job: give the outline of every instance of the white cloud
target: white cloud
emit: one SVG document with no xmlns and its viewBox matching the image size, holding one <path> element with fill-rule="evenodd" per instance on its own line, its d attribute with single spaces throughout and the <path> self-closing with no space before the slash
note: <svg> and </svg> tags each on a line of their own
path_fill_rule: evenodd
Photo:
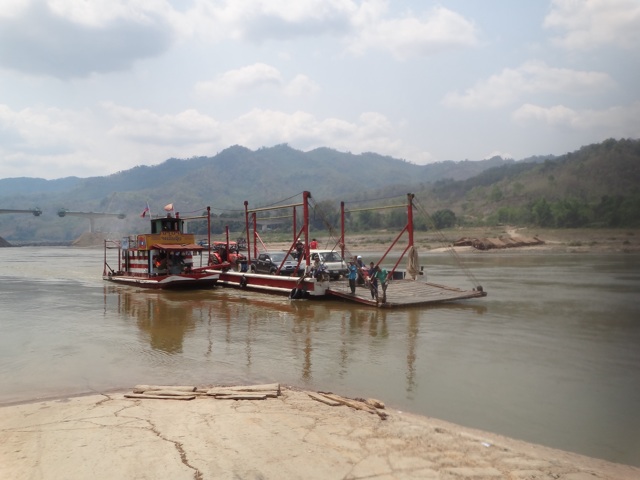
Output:
<svg viewBox="0 0 640 480">
<path fill-rule="evenodd" d="M 0 18 L 14 18 L 19 16 L 28 6 L 28 0 L 4 0 L 2 3 L 2 8 L 0 8 Z"/>
<path fill-rule="evenodd" d="M 393 131 L 392 125 L 383 115 L 376 113 L 365 113 L 359 116 L 358 122 L 351 122 L 337 118 L 318 119 L 314 115 L 307 112 L 299 111 L 290 114 L 282 111 L 254 109 L 229 123 L 229 134 L 234 136 L 236 142 L 254 148 L 286 142 L 297 148 L 308 149 L 326 146 L 351 150 L 369 150 L 372 142 L 388 145 Z"/>
<path fill-rule="evenodd" d="M 58 178 L 68 176 L 85 176 L 94 175 L 96 170 L 109 171 L 112 166 L 109 155 L 96 154 L 100 144 L 97 139 L 103 137 L 91 110 L 76 111 L 56 108 L 42 108 L 32 107 L 16 111 L 5 105 L 0 105 L 0 155 L 2 159 L 2 169 L 5 176 L 25 176 L 51 178 Z"/>
<path fill-rule="evenodd" d="M 196 0 L 193 7 L 189 9 L 179 21 L 179 28 L 185 34 L 216 40 L 224 38 L 249 40 L 255 42 L 277 39 L 281 40 L 291 38 L 320 35 L 326 33 L 344 32 L 350 28 L 350 17 L 356 7 L 352 0 L 298 0 L 294 2 L 287 0 L 225 0 L 214 2 L 203 0 Z"/>
<path fill-rule="evenodd" d="M 616 106 L 601 110 L 589 109 L 572 109 L 562 105 L 558 105 L 551 107 L 543 107 L 531 104 L 526 104 L 522 106 L 513 113 L 513 117 L 516 121 L 529 124 L 534 123 L 543 123 L 555 127 L 565 127 L 575 130 L 591 130 L 600 134 L 595 138 L 618 137 L 629 137 L 636 138 L 640 137 L 640 101 L 628 106 Z"/>
<path fill-rule="evenodd" d="M 130 21 L 142 24 L 147 23 L 155 23 L 159 16 L 167 16 L 173 10 L 169 3 L 163 0 L 93 0 L 89 1 L 65 0 L 42 0 L 54 15 L 64 18 L 71 22 L 91 27 L 106 27 L 112 22 L 121 20 Z"/>
<path fill-rule="evenodd" d="M 72 175 L 82 176 L 103 175 L 127 169 L 139 164 L 155 164 L 172 157 L 183 158 L 212 154 L 234 144 L 238 144 L 254 149 L 281 143 L 303 150 L 326 147 L 357 153 L 369 151 L 407 159 L 416 163 L 426 163 L 433 160 L 431 155 L 417 146 L 399 140 L 397 128 L 385 115 L 375 112 L 364 112 L 354 121 L 334 117 L 320 118 L 309 112 L 297 111 L 290 113 L 277 110 L 254 109 L 236 118 L 221 120 L 190 108 L 174 114 L 161 114 L 145 109 L 138 109 L 107 102 L 101 105 L 103 113 L 84 111 L 77 112 L 51 109 L 15 111 L 0 105 L 0 153 L 3 159 L 3 177 L 26 176 L 56 178 Z"/>
<path fill-rule="evenodd" d="M 477 36 L 478 32 L 474 24 L 459 14 L 443 7 L 435 7 L 420 18 L 410 14 L 400 18 L 386 18 L 386 9 L 381 6 L 373 8 L 365 2 L 355 21 L 357 31 L 350 43 L 349 50 L 355 53 L 362 53 L 371 49 L 387 51 L 393 54 L 396 58 L 405 59 L 411 56 L 422 56 L 458 48 L 466 48 L 475 46 L 478 42 Z"/>
<path fill-rule="evenodd" d="M 78 2 L 70 0 L 32 0 L 19 10 L 13 9 L 10 16 L 0 16 L 0 68 L 40 75 L 49 75 L 60 78 L 83 77 L 95 72 L 107 72 L 127 70 L 136 60 L 152 57 L 164 52 L 172 42 L 172 31 L 164 17 L 144 1 L 134 2 L 130 5 L 122 1 Z"/>
<path fill-rule="evenodd" d="M 292 97 L 309 96 L 316 94 L 320 91 L 320 86 L 315 82 L 305 75 L 301 74 L 298 74 L 287 84 L 284 90 L 285 94 Z"/>
<path fill-rule="evenodd" d="M 197 82 L 194 88 L 197 95 L 202 97 L 219 98 L 250 92 L 263 88 L 271 88 L 273 93 L 280 91 L 283 95 L 292 97 L 313 95 L 321 90 L 319 85 L 307 76 L 302 74 L 297 75 L 287 83 L 283 78 L 281 72 L 273 66 L 261 63 L 255 64 L 225 72 L 212 81 L 205 81 Z"/>
<path fill-rule="evenodd" d="M 198 82 L 195 87 L 197 93 L 201 95 L 212 96 L 224 96 L 255 89 L 264 86 L 280 86 L 283 82 L 281 73 L 277 68 L 263 63 L 257 63 L 252 65 L 246 66 L 238 69 L 227 71 L 214 80 L 206 82 Z"/>
<path fill-rule="evenodd" d="M 447 94 L 443 100 L 443 104 L 450 107 L 471 108 L 496 108 L 508 105 L 523 97 L 545 93 L 557 93 L 571 95 L 581 95 L 601 92 L 612 87 L 614 83 L 610 76 L 606 73 L 591 71 L 583 71 L 550 67 L 541 62 L 528 62 L 517 68 L 506 68 L 501 72 L 477 83 L 463 93 L 453 92 Z"/>
<path fill-rule="evenodd" d="M 82 113 L 54 108 L 26 108 L 17 112 L 4 105 L 0 105 L 0 130 L 3 141 L 2 146 L 23 149 L 33 152 L 43 152 L 54 154 L 64 152 L 70 149 L 72 144 L 71 140 L 74 136 L 75 130 L 74 126 L 82 123 L 85 118 Z"/>
<path fill-rule="evenodd" d="M 504 159 L 512 159 L 514 158 L 512 154 L 507 152 L 505 152 L 498 150 L 493 150 L 488 154 L 484 156 L 483 155 L 483 159 L 490 159 L 496 157 L 500 157 Z"/>
<path fill-rule="evenodd" d="M 176 24 L 183 35 L 194 35 L 216 41 L 224 39 L 245 40 L 260 43 L 270 40 L 283 40 L 305 37 L 321 37 L 329 35 L 342 39 L 350 52 L 358 54 L 373 50 L 388 51 L 397 58 L 405 59 L 412 56 L 421 56 L 458 48 L 467 48 L 477 45 L 478 30 L 473 23 L 454 11 L 441 7 L 432 8 L 419 17 L 410 12 L 394 18 L 389 11 L 389 2 L 384 0 L 298 0 L 294 2 L 286 0 L 246 0 L 241 2 L 230 0 L 214 3 L 199 0 Z"/>
<path fill-rule="evenodd" d="M 156 113 L 148 110 L 138 110 L 109 103 L 105 103 L 103 107 L 113 119 L 114 125 L 108 132 L 111 137 L 122 139 L 140 144 L 169 145 L 173 146 L 182 145 L 186 146 L 203 143 L 209 144 L 220 139 L 219 131 L 220 123 L 214 119 L 195 110 L 189 109 L 173 115 Z"/>
<path fill-rule="evenodd" d="M 640 3 L 636 0 L 553 0 L 551 10 L 544 20 L 544 27 L 562 30 L 564 35 L 555 38 L 556 42 L 563 47 L 569 49 L 583 50 L 603 46 L 610 45 L 626 49 L 640 49 Z"/>
</svg>

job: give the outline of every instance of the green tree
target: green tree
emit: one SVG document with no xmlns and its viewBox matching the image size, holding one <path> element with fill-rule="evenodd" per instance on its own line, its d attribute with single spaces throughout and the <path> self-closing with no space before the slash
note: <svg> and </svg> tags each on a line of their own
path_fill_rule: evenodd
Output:
<svg viewBox="0 0 640 480">
<path fill-rule="evenodd" d="M 588 208 L 586 204 L 574 199 L 564 199 L 555 203 L 552 207 L 553 215 L 555 219 L 556 226 L 564 228 L 575 228 L 584 226 L 589 223 Z"/>
<path fill-rule="evenodd" d="M 435 228 L 439 229 L 448 228 L 455 226 L 456 222 L 456 216 L 454 212 L 448 209 L 436 211 L 432 216 L 432 218 Z"/>
<path fill-rule="evenodd" d="M 504 195 L 501 189 L 496 185 L 493 188 L 490 195 L 490 200 L 493 202 L 497 202 L 501 201 L 504 197 Z"/>
<path fill-rule="evenodd" d="M 340 213 L 334 201 L 328 200 L 326 201 L 322 201 L 317 203 L 311 211 L 310 226 L 313 230 L 330 230 L 338 227 L 339 223 Z"/>
<path fill-rule="evenodd" d="M 552 225 L 554 220 L 553 214 L 551 208 L 546 199 L 542 198 L 535 202 L 532 207 L 533 218 L 536 225 L 543 227 L 547 227 Z"/>
</svg>

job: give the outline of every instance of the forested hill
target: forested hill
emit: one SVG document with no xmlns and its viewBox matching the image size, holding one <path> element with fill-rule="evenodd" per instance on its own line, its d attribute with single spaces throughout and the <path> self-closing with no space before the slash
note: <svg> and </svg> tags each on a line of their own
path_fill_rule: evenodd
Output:
<svg viewBox="0 0 640 480">
<path fill-rule="evenodd" d="M 488 169 L 476 176 L 462 181 L 440 180 L 420 192 L 434 208 L 448 208 L 464 218 L 466 222 L 527 224 L 560 227 L 607 226 L 611 227 L 624 226 L 640 227 L 640 140 L 610 140 L 583 147 L 579 150 L 554 159 L 540 162 L 517 162 Z"/>
<path fill-rule="evenodd" d="M 358 155 L 322 148 L 305 153 L 283 145 L 253 150 L 234 145 L 212 157 L 200 157 L 183 160 L 170 159 L 157 166 L 140 166 L 108 176 L 82 179 L 73 177 L 48 181 L 40 179 L 0 179 L 0 208 L 26 209 L 39 207 L 44 211 L 40 217 L 16 219 L 16 215 L 0 215 L 0 238 L 24 240 L 33 237 L 64 241 L 75 238 L 87 228 L 83 220 L 56 217 L 57 209 L 127 214 L 127 219 L 109 227 L 135 231 L 146 228 L 138 216 L 147 202 L 156 213 L 167 203 L 173 203 L 181 213 L 200 213 L 205 205 L 211 205 L 217 215 L 226 210 L 242 211 L 245 199 L 253 206 L 265 205 L 309 189 L 316 200 L 327 203 L 388 196 L 415 192 L 432 211 L 449 210 L 455 222 L 468 224 L 507 223 L 563 226 L 578 225 L 639 226 L 640 140 L 610 140 L 558 157 L 533 157 L 526 161 L 505 160 L 498 157 L 481 161 L 442 162 L 421 166 L 371 152 Z"/>
<path fill-rule="evenodd" d="M 73 178 L 47 181 L 40 179 L 0 179 L 0 198 L 19 195 L 34 198 L 53 198 L 64 203 L 67 208 L 86 208 L 88 202 L 105 201 L 116 191 L 121 196 L 147 199 L 151 202 L 184 202 L 197 205 L 208 203 L 233 208 L 240 208 L 244 200 L 263 202 L 274 198 L 279 199 L 285 194 L 308 190 L 319 198 L 333 198 L 354 192 L 391 185 L 405 185 L 433 182 L 442 178 L 464 179 L 474 176 L 488 168 L 514 162 L 497 157 L 480 161 L 447 161 L 421 166 L 398 159 L 373 153 L 353 154 L 322 148 L 304 152 L 282 145 L 252 151 L 242 146 L 233 146 L 212 157 L 197 157 L 185 160 L 170 159 L 157 166 L 140 166 L 108 176 L 83 179 Z"/>
</svg>

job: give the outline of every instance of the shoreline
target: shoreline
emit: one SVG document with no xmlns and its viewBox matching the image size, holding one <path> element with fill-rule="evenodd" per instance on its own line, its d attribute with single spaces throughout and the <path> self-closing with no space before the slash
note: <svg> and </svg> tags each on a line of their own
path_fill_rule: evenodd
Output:
<svg viewBox="0 0 640 480">
<path fill-rule="evenodd" d="M 640 468 L 611 462 L 534 444 L 424 416 L 386 408 L 387 419 L 342 405 L 330 406 L 312 399 L 308 392 L 292 387 L 281 387 L 281 396 L 264 400 L 221 400 L 203 396 L 189 401 L 127 399 L 122 391 L 45 400 L 0 407 L 0 477 L 5 478 L 73 479 L 130 478 L 146 479 L 277 478 L 537 478 L 630 480 L 640 477 Z"/>
<path fill-rule="evenodd" d="M 538 229 L 503 226 L 492 227 L 455 228 L 439 231 L 414 232 L 414 244 L 422 255 L 433 253 L 444 253 L 452 251 L 456 253 L 480 254 L 557 253 L 594 253 L 598 254 L 609 253 L 631 254 L 640 253 L 640 229 Z M 396 237 L 398 232 L 378 232 L 364 234 L 345 235 L 346 257 L 364 252 L 375 255 L 384 253 Z M 537 245 L 480 250 L 470 246 L 452 247 L 453 243 L 462 238 L 493 238 L 518 236 L 539 238 L 545 243 Z M 290 240 L 282 241 L 282 236 L 277 237 L 266 234 L 263 239 L 269 250 L 287 250 L 291 245 Z M 337 241 L 318 236 L 321 248 L 334 249 L 339 250 Z M 402 245 L 406 245 L 406 237 L 398 241 Z"/>
</svg>

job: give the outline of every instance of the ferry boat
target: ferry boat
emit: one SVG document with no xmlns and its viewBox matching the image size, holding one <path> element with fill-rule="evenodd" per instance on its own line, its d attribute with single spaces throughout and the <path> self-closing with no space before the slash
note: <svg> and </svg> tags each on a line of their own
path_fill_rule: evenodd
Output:
<svg viewBox="0 0 640 480">
<path fill-rule="evenodd" d="M 174 217 L 170 212 L 164 217 L 151 218 L 151 233 L 125 237 L 118 241 L 104 240 L 104 256 L 103 279 L 118 284 L 155 289 L 212 288 L 219 279 L 220 273 L 209 268 L 208 257 L 204 258 L 205 247 L 195 243 L 195 234 L 185 233 L 185 224 L 187 220 L 207 219 L 208 228 L 210 232 L 210 207 L 207 207 L 207 214 L 203 216 L 181 218 L 178 212 Z M 117 259 L 113 259 L 113 251 L 117 251 Z"/>
<path fill-rule="evenodd" d="M 309 200 L 311 196 L 309 192 L 305 191 L 301 202 L 273 207 L 249 209 L 245 200 L 246 243 L 247 249 L 246 255 L 240 253 L 234 260 L 230 255 L 225 257 L 232 261 L 223 264 L 212 262 L 210 270 L 219 272 L 219 278 L 218 285 L 229 287 L 286 295 L 295 299 L 324 297 L 329 287 L 329 276 L 318 274 L 312 269 L 309 255 L 299 255 L 296 246 L 303 243 L 308 253 L 309 235 Z M 258 243 L 261 241 L 258 234 L 257 213 L 272 210 L 292 209 L 294 240 L 283 258 L 282 262 L 273 274 L 252 273 L 252 263 L 258 258 Z M 302 269 L 307 273 L 299 277 L 281 275 L 284 264 L 292 259 L 296 260 L 298 268 L 294 270 Z M 233 245 L 238 243 L 229 241 L 228 227 L 226 242 L 217 242 L 218 250 L 226 248 L 226 252 L 234 252 Z M 303 207 L 303 226 L 297 231 L 296 218 L 296 207 Z M 254 232 L 252 237 L 249 232 Z"/>
<path fill-rule="evenodd" d="M 395 246 L 399 245 L 402 250 L 396 263 L 388 273 L 389 278 L 393 280 L 387 285 L 381 299 L 376 295 L 372 295 L 369 287 L 357 288 L 356 292 L 352 292 L 345 281 L 330 281 L 330 275 L 321 264 L 311 265 L 314 250 L 310 249 L 309 234 L 309 204 L 311 193 L 304 191 L 301 203 L 251 209 L 245 200 L 245 212 L 247 255 L 238 261 L 210 266 L 212 270 L 221 272 L 218 285 L 270 293 L 288 294 L 291 299 L 317 298 L 331 298 L 384 308 L 419 306 L 483 297 L 487 294 L 480 285 L 468 290 L 416 280 L 424 273 L 418 264 L 418 252 L 414 245 L 413 226 L 414 194 L 407 194 L 407 204 L 381 207 L 407 209 L 407 224 L 375 265 L 380 265 Z M 258 213 L 270 210 L 281 211 L 288 208 L 292 209 L 293 229 L 293 241 L 273 274 L 263 274 L 253 273 L 252 263 L 258 258 L 258 244 L 261 240 L 258 233 Z M 341 232 L 336 244 L 340 248 L 339 255 L 344 259 L 347 252 L 345 241 L 345 205 L 341 201 Z M 304 275 L 283 276 L 284 266 L 292 260 L 297 259 L 297 266 L 304 268 Z M 297 207 L 302 207 L 302 226 L 297 229 Z M 403 258 L 407 259 L 408 268 L 404 271 L 398 268 Z M 229 233 L 227 228 L 226 250 L 230 251 Z M 406 234 L 406 245 L 402 246 L 399 241 Z M 279 217 L 267 217 L 266 221 Z M 292 268 L 297 272 L 300 268 Z"/>
</svg>

